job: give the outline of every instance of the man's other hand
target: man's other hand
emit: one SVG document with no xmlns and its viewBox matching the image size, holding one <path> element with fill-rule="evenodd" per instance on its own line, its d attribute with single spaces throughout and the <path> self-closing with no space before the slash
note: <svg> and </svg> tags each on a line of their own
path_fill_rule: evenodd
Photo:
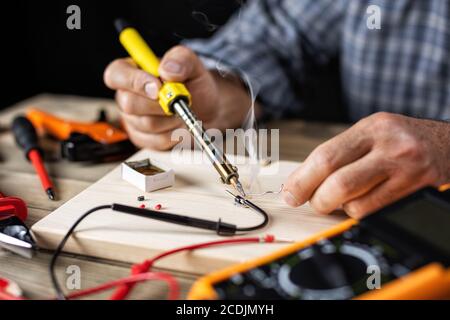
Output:
<svg viewBox="0 0 450 320">
<path fill-rule="evenodd" d="M 311 205 L 318 213 L 328 214 L 341 206 L 352 218 L 360 218 L 385 206 L 425 186 L 437 186 L 450 181 L 450 124 L 438 121 L 422 120 L 389 113 L 377 113 L 362 120 L 346 131 L 316 148 L 296 171 L 292 173 L 285 185 L 283 195 L 286 202 L 293 207 L 300 206 L 309 200 Z"/>
</svg>

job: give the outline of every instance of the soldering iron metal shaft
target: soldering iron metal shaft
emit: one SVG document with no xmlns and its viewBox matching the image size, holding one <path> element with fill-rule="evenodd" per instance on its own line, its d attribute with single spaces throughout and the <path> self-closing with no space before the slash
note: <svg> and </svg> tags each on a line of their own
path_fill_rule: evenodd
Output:
<svg viewBox="0 0 450 320">
<path fill-rule="evenodd" d="M 171 116 L 174 112 L 184 121 L 194 138 L 196 142 L 206 154 L 219 174 L 223 183 L 231 185 L 244 197 L 245 193 L 239 180 L 239 176 L 236 167 L 232 166 L 221 151 L 213 144 L 211 139 L 205 132 L 201 124 L 193 113 L 190 108 L 190 94 L 186 87 L 181 83 L 173 82 L 164 82 L 159 93 L 159 103 L 165 114 Z M 137 30 L 133 28 L 124 20 L 120 19 L 115 21 L 116 30 L 118 29 L 120 41 L 136 63 L 145 71 L 159 78 L 159 68 L 160 62 L 158 58 L 140 35 Z"/>
<path fill-rule="evenodd" d="M 205 131 L 200 122 L 192 112 L 191 109 L 183 99 L 178 99 L 171 105 L 176 114 L 181 118 L 188 128 L 196 142 L 207 155 L 209 159 L 220 176 L 223 183 L 231 185 L 243 196 L 245 196 L 245 192 L 239 180 L 239 176 L 236 167 L 230 164 L 224 153 L 215 146 L 211 139 Z"/>
</svg>

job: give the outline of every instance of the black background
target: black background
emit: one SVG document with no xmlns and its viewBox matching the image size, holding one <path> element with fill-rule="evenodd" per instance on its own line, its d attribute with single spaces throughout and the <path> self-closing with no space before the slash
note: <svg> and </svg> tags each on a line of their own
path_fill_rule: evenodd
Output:
<svg viewBox="0 0 450 320">
<path fill-rule="evenodd" d="M 156 52 L 160 54 L 184 38 L 207 37 L 213 33 L 211 25 L 222 25 L 240 5 L 241 0 L 166 0 L 162 1 L 142 0 L 113 1 L 87 0 L 58 1 L 14 0 L 0 3 L 1 49 L 1 72 L 0 109 L 32 95 L 43 92 L 85 95 L 90 96 L 112 96 L 112 92 L 105 87 L 102 80 L 103 72 L 108 63 L 114 59 L 126 55 L 119 43 L 113 24 L 114 19 L 121 17 L 131 20 L 140 30 Z M 81 9 L 81 30 L 69 30 L 66 26 L 66 21 L 69 16 L 66 12 L 68 5 L 77 4 Z M 204 13 L 208 18 L 210 24 L 200 15 L 194 12 Z"/>
<path fill-rule="evenodd" d="M 158 55 L 162 55 L 169 48 L 184 39 L 209 37 L 215 33 L 211 25 L 220 26 L 226 23 L 230 16 L 245 4 L 245 0 L 135 0 L 117 1 L 95 0 L 61 0 L 57 1 L 13 0 L 0 2 L 0 19 L 1 41 L 0 54 L 1 72 L 0 109 L 31 96 L 42 92 L 107 97 L 113 97 L 113 92 L 103 85 L 103 73 L 106 66 L 113 60 L 127 55 L 119 43 L 117 34 L 113 25 L 115 19 L 121 17 L 129 20 L 137 27 Z M 309 81 L 300 85 L 293 80 L 295 90 L 304 102 L 305 108 L 285 117 L 329 121 L 347 121 L 346 110 L 341 101 L 339 70 L 339 57 L 335 61 L 324 69 L 316 66 L 311 61 L 307 74 L 313 75 Z M 66 25 L 68 17 L 67 9 L 72 3 L 81 7 L 81 30 L 69 30 Z"/>
</svg>

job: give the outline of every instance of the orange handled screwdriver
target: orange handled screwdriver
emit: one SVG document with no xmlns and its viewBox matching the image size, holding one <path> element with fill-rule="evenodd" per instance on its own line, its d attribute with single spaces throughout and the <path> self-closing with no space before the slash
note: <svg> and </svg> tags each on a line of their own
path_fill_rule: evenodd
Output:
<svg viewBox="0 0 450 320">
<path fill-rule="evenodd" d="M 25 116 L 19 116 L 14 119 L 12 126 L 12 129 L 17 145 L 25 151 L 26 158 L 32 163 L 41 181 L 43 187 L 50 200 L 55 200 L 54 188 L 43 163 L 42 156 L 43 152 L 39 146 L 37 134 L 35 129 L 31 122 Z"/>
</svg>

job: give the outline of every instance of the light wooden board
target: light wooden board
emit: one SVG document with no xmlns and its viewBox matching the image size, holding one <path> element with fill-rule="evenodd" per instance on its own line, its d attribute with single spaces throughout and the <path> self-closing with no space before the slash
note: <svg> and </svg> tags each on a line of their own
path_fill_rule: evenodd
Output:
<svg viewBox="0 0 450 320">
<path fill-rule="evenodd" d="M 75 237 L 68 242 L 65 251 L 104 258 L 129 262 L 138 262 L 168 249 L 205 241 L 216 240 L 220 237 L 210 232 L 166 223 L 105 210 L 94 214 L 83 222 L 77 230 Z M 180 163 L 168 153 L 143 150 L 132 157 L 133 160 L 152 159 L 168 165 L 174 169 L 176 174 L 176 183 L 174 187 L 146 194 L 146 198 L 151 198 L 146 203 L 150 208 L 158 203 L 162 203 L 164 211 L 215 220 L 221 218 L 225 222 L 246 226 L 257 224 L 261 220 L 260 216 L 249 209 L 235 206 L 233 200 L 225 191 L 225 186 L 219 183 L 217 174 L 209 164 Z M 32 229 L 41 247 L 53 249 L 67 230 L 79 216 L 92 207 L 105 204 L 118 203 L 140 206 L 136 196 L 143 195 L 141 191 L 121 179 L 120 166 L 45 218 L 34 225 Z M 252 199 L 271 215 L 270 226 L 252 235 L 272 234 L 285 239 L 300 240 L 328 228 L 345 218 L 341 215 L 323 216 L 313 213 L 308 205 L 296 209 L 288 208 L 279 197 L 273 196 Z M 201 274 L 235 263 L 254 258 L 280 248 L 281 244 L 252 244 L 201 250 L 191 253 L 177 255 L 161 262 L 160 267 Z M 277 190 L 298 164 L 294 162 L 281 162 L 262 169 L 258 181 L 260 190 Z M 247 166 L 241 166 L 240 169 L 245 183 Z"/>
</svg>

